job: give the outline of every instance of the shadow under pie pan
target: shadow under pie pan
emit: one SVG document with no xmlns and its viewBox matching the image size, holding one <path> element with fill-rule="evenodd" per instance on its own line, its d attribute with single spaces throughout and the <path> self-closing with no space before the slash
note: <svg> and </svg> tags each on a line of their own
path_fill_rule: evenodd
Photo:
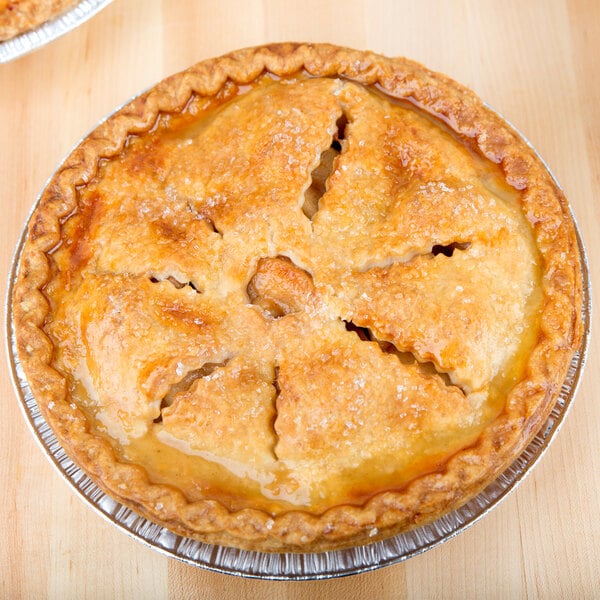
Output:
<svg viewBox="0 0 600 600">
<path fill-rule="evenodd" d="M 87 136 L 76 147 L 63 164 L 60 165 L 37 200 L 17 248 L 9 281 L 6 311 L 8 356 L 17 393 L 30 428 L 55 467 L 80 496 L 103 517 L 130 535 L 166 555 L 190 564 L 226 574 L 234 574 L 254 578 L 293 580 L 322 579 L 361 573 L 404 560 L 419 554 L 457 535 L 485 515 L 522 481 L 550 444 L 565 418 L 580 380 L 589 341 L 591 303 L 586 254 L 576 222 L 551 172 L 530 145 L 515 129 L 466 89 L 405 59 L 389 59 L 362 52 L 327 45 L 286 44 L 243 50 L 213 61 L 207 61 L 165 81 L 118 109 L 103 121 Z M 77 402 L 82 402 L 88 411 L 90 398 L 82 396 L 83 400 L 71 396 L 79 389 L 72 373 L 67 386 L 46 384 L 45 376 L 50 372 L 51 381 L 56 365 L 50 361 L 62 360 L 61 368 L 77 358 L 57 351 L 47 353 L 46 342 L 36 346 L 36 339 L 51 340 L 63 330 L 54 323 L 60 323 L 64 315 L 56 306 L 62 295 L 57 293 L 53 279 L 60 279 L 63 270 L 68 272 L 68 291 L 80 284 L 85 289 L 85 278 L 98 281 L 98 278 L 105 277 L 101 254 L 92 268 L 85 262 L 95 251 L 86 254 L 86 249 L 69 254 L 71 242 L 66 235 L 62 239 L 60 231 L 69 231 L 69 220 L 85 212 L 86 187 L 95 185 L 110 162 L 127 164 L 128 148 L 141 144 L 145 134 L 153 135 L 153 132 L 177 126 L 176 114 L 182 113 L 191 119 L 194 115 L 203 113 L 214 98 L 219 98 L 207 125 L 184 124 L 189 135 L 209 137 L 211 128 L 219 125 L 219 119 L 226 119 L 227 112 L 241 98 L 247 100 L 254 93 L 259 104 L 249 107 L 263 112 L 254 114 L 264 114 L 265 106 L 256 90 L 265 89 L 274 112 L 280 87 L 285 89 L 282 94 L 286 94 L 298 84 L 302 89 L 300 96 L 305 100 L 310 96 L 310 89 L 302 88 L 308 80 L 323 89 L 336 86 L 331 95 L 331 106 L 337 106 L 336 102 L 345 102 L 343 118 L 334 110 L 330 114 L 331 123 L 322 141 L 318 142 L 316 152 L 314 149 L 312 158 L 304 167 L 304 173 L 312 178 L 313 184 L 319 169 L 323 169 L 324 153 L 335 153 L 333 166 L 329 165 L 327 185 L 320 185 L 318 203 L 306 208 L 306 200 L 303 206 L 297 205 L 295 217 L 311 239 L 306 247 L 319 243 L 319 232 L 323 228 L 322 221 L 327 223 L 327 211 L 335 206 L 336 185 L 340 185 L 339 178 L 343 178 L 344 172 L 352 171 L 355 175 L 364 175 L 362 166 L 353 166 L 348 160 L 366 144 L 357 140 L 362 118 L 360 110 L 373 101 L 376 112 L 384 104 L 382 115 L 389 113 L 394 120 L 395 103 L 409 103 L 402 106 L 402 111 L 410 111 L 408 118 L 413 126 L 417 118 L 424 128 L 440 128 L 443 134 L 433 133 L 431 135 L 440 135 L 444 145 L 451 138 L 461 140 L 470 150 L 460 150 L 460 157 L 469 153 L 485 155 L 489 162 L 501 164 L 519 195 L 514 197 L 525 197 L 528 189 L 527 171 L 519 161 L 521 159 L 502 155 L 503 144 L 494 139 L 497 129 L 489 129 L 493 125 L 501 124 L 498 139 L 508 140 L 506 146 L 517 143 L 521 156 L 526 156 L 525 163 L 534 164 L 537 176 L 543 178 L 545 190 L 551 190 L 557 198 L 561 216 L 558 228 L 567 230 L 563 256 L 570 253 L 573 263 L 570 271 L 567 268 L 554 289 L 552 283 L 546 292 L 546 303 L 539 301 L 537 308 L 542 324 L 535 340 L 533 336 L 530 344 L 539 353 L 553 355 L 549 345 L 540 349 L 535 345 L 544 337 L 552 337 L 555 328 L 560 330 L 562 325 L 555 326 L 550 318 L 550 325 L 545 324 L 545 306 L 556 302 L 566 310 L 572 312 L 572 324 L 566 326 L 567 336 L 572 341 L 568 351 L 559 355 L 559 379 L 541 382 L 542 395 L 529 394 L 526 398 L 539 398 L 529 406 L 520 410 L 527 415 L 529 410 L 536 418 L 515 418 L 514 422 L 523 424 L 523 432 L 515 436 L 521 445 L 512 447 L 513 455 L 498 460 L 496 466 L 487 470 L 487 479 L 483 476 L 474 477 L 473 483 L 462 473 L 467 482 L 463 498 L 456 498 L 461 493 L 460 486 L 453 488 L 451 498 L 445 500 L 442 507 L 433 505 L 434 518 L 420 518 L 418 507 L 410 507 L 413 527 L 408 527 L 405 521 L 398 526 L 390 525 L 384 514 L 377 516 L 388 533 L 381 536 L 373 522 L 364 535 L 354 535 L 349 543 L 335 543 L 303 548 L 297 543 L 286 548 L 279 540 L 280 546 L 274 549 L 259 544 L 253 547 L 243 543 L 236 547 L 232 537 L 224 538 L 224 543 L 219 542 L 221 538 L 190 537 L 176 527 L 172 531 L 158 518 L 150 520 L 148 511 L 135 509 L 135 499 L 121 499 L 113 490 L 119 489 L 117 476 L 107 485 L 98 479 L 98 472 L 89 460 L 80 458 L 85 451 L 77 450 L 77 444 L 82 443 L 78 432 L 83 428 L 85 440 L 93 444 L 93 439 L 110 437 L 106 432 L 119 437 L 118 430 L 111 429 L 110 418 L 99 424 L 93 420 L 80 421 L 69 416 L 65 422 L 74 431 L 66 436 L 54 414 L 56 404 L 64 401 L 74 412 L 79 410 Z M 444 356 L 440 358 L 441 366 L 423 349 L 420 354 L 415 351 L 416 356 L 407 357 L 406 346 L 401 346 L 391 331 L 385 333 L 385 327 L 355 316 L 361 311 L 345 309 L 341 293 L 331 300 L 326 295 L 327 286 L 320 287 L 320 279 L 325 271 L 335 287 L 335 276 L 343 268 L 338 266 L 347 259 L 342 255 L 333 256 L 331 263 L 335 266 L 319 272 L 319 266 L 312 265 L 309 254 L 303 255 L 303 238 L 297 232 L 285 230 L 286 225 L 281 225 L 284 234 L 273 234 L 266 240 L 264 249 L 255 248 L 262 243 L 255 230 L 252 230 L 254 237 L 248 251 L 253 256 L 247 262 L 250 265 L 241 277 L 247 305 L 239 309 L 245 321 L 256 319 L 257 331 L 286 331 L 287 322 L 293 324 L 291 332 L 298 332 L 304 317 L 298 315 L 302 310 L 297 305 L 311 305 L 305 310 L 313 316 L 304 335 L 298 336 L 301 340 L 290 345 L 304 343 L 303 338 L 318 340 L 312 344 L 325 344 L 321 341 L 323 332 L 332 332 L 336 348 L 343 348 L 347 357 L 358 351 L 364 362 L 373 352 L 384 373 L 392 372 L 389 376 L 398 392 L 391 406 L 400 409 L 405 386 L 396 381 L 395 369 L 408 369 L 414 380 L 427 382 L 435 378 L 435 389 L 441 393 L 452 393 L 456 397 L 465 398 L 478 407 L 476 399 L 481 398 L 472 389 L 477 387 L 477 367 L 473 367 L 473 379 L 460 365 L 454 370 L 444 363 Z M 210 371 L 190 360 L 186 374 L 192 373 L 194 381 L 190 384 L 190 376 L 184 390 L 181 386 L 176 389 L 175 400 L 167 404 L 163 397 L 161 406 L 159 397 L 155 403 L 159 412 L 149 417 L 151 431 L 164 431 L 169 425 L 169 418 L 174 414 L 175 408 L 179 408 L 191 390 L 195 393 L 207 382 L 227 377 L 223 374 L 235 367 L 233 379 L 244 377 L 258 377 L 258 375 L 248 375 L 251 370 L 247 365 L 239 366 L 234 352 L 226 353 L 225 359 L 214 349 L 214 356 L 220 356 L 221 360 L 203 359 L 212 365 Z M 178 293 L 191 300 L 190 303 L 205 301 L 197 299 L 207 293 L 211 285 L 220 285 L 200 276 L 195 280 L 194 275 L 182 276 L 181 271 L 185 271 L 185 265 L 172 277 L 159 269 L 149 269 L 141 265 L 143 273 L 133 273 L 126 268 L 128 278 L 144 277 L 144 286 L 154 295 L 156 289 L 164 290 L 169 298 L 174 298 Z M 269 385 L 257 384 L 251 389 L 268 390 L 267 401 L 282 412 L 276 416 L 271 411 L 264 418 L 273 424 L 279 436 L 286 439 L 285 410 L 289 410 L 290 403 L 285 403 L 293 373 L 290 364 L 294 364 L 295 355 L 291 357 L 285 354 L 288 350 L 275 350 L 274 369 L 268 372 L 267 377 L 275 377 Z M 190 200 L 189 178 L 187 173 L 182 177 L 187 187 L 177 192 L 169 179 L 164 196 L 173 202 L 166 211 L 161 204 L 162 213 L 171 213 L 182 195 L 186 213 L 201 207 L 196 217 L 219 243 L 227 226 L 233 227 L 239 219 L 232 221 L 223 216 L 226 213 L 212 212 L 216 204 L 214 193 L 203 214 L 203 199 Z M 429 232 L 432 238 L 427 256 L 423 260 L 426 269 L 441 264 L 443 268 L 452 263 L 453 253 L 460 256 L 455 264 L 468 264 L 468 252 L 481 252 L 477 235 L 474 233 L 468 242 L 459 236 L 451 243 L 437 229 Z M 446 472 L 452 473 L 453 466 L 470 448 L 485 446 L 486 431 L 492 427 L 482 426 L 482 431 L 477 430 L 476 438 L 464 443 L 456 452 L 439 465 L 439 480 L 445 485 Z M 528 218 L 538 240 L 541 240 L 541 252 L 547 252 L 547 260 L 561 270 L 560 257 L 553 256 L 544 244 L 553 247 L 547 238 L 544 238 L 545 216 L 539 212 L 544 206 L 529 206 L 530 212 Z M 493 196 L 490 206 L 502 205 L 503 216 L 509 223 L 514 212 L 513 192 L 503 193 L 486 175 L 478 174 L 485 179 L 488 192 L 481 192 L 478 197 Z M 413 267 L 414 256 L 407 256 L 405 252 L 399 258 L 381 264 L 380 258 L 367 254 L 367 267 L 361 270 L 351 264 L 348 272 L 368 271 L 369 269 L 379 269 L 378 273 Z M 309 139 L 311 128 L 319 116 L 309 115 L 310 127 L 302 119 L 313 109 L 304 106 L 302 110 L 291 111 L 280 118 L 296 132 L 308 127 L 302 132 Z M 448 183 L 437 179 L 429 181 L 419 180 L 419 190 L 427 194 L 432 203 L 447 198 L 444 194 L 449 193 Z M 532 389 L 537 385 L 531 373 L 542 369 L 528 358 L 527 368 L 523 367 L 510 383 L 514 388 L 529 386 Z M 404 487 L 414 485 L 410 480 L 397 485 L 398 491 L 388 479 L 380 490 L 392 491 L 386 497 L 392 499 L 391 512 L 398 513 Z M 508 408 L 499 408 L 490 420 L 493 423 L 505 413 L 510 415 L 516 403 L 512 387 L 505 394 Z M 345 417 L 345 428 L 340 435 L 350 435 L 345 429 L 359 429 L 360 421 L 351 421 L 352 413 L 361 410 L 354 404 Z M 377 507 L 377 501 L 373 502 L 372 496 L 350 510 L 357 520 L 363 518 L 361 511 L 365 512 L 365 507 Z M 42 263 L 53 264 L 52 270 L 42 266 L 36 274 L 36 246 L 46 245 L 42 253 L 48 253 Z M 89 241 L 91 233 L 80 228 L 90 224 L 90 214 L 76 222 L 80 224 L 71 230 Z M 272 275 L 279 286 L 277 296 L 269 295 L 260 286 Z M 370 383 L 352 371 L 343 374 L 341 378 L 354 378 L 361 390 L 364 387 L 377 393 L 375 388 L 369 388 Z M 308 418 L 299 408 L 295 420 L 309 419 L 303 423 L 304 431 L 319 425 L 310 422 L 310 413 L 328 408 L 311 408 Z M 316 327 L 313 323 L 336 310 L 334 325 L 325 321 L 314 333 L 310 327 Z M 176 153 L 197 143 L 192 139 L 172 146 L 170 151 Z M 226 178 L 222 188 L 218 190 L 225 196 L 229 194 L 227 202 L 233 202 L 232 189 Z M 469 118 L 469 109 L 491 121 L 486 122 L 480 130 L 478 121 Z M 319 424 L 327 431 L 332 418 L 319 413 Z M 377 450 L 377 440 L 363 438 L 356 434 L 356 444 L 373 444 Z M 354 247 L 352 260 L 363 260 L 364 248 Z M 294 448 L 290 441 L 287 446 L 278 439 L 280 456 Z M 171 229 L 161 226 L 158 235 L 166 235 L 173 241 L 176 237 Z M 436 99 L 434 94 L 450 90 L 450 95 L 454 94 L 449 103 L 445 99 Z M 41 303 L 43 310 L 36 313 L 30 307 L 36 304 L 33 297 L 46 299 Z M 411 159 L 405 155 L 397 162 L 397 167 L 405 170 Z M 469 196 L 470 207 L 475 196 L 469 196 L 471 187 L 463 182 L 462 195 Z M 77 274 L 69 270 L 75 263 L 78 270 L 83 262 L 83 278 L 80 281 Z M 226 288 L 220 288 L 220 299 L 235 287 L 229 279 Z M 315 511 L 315 519 L 306 517 L 302 524 L 320 522 L 319 511 Z M 156 173 L 164 166 L 159 159 L 153 162 L 150 168 Z M 461 293 L 468 284 L 463 279 L 453 281 Z M 302 382 L 313 377 L 318 381 L 319 371 L 303 374 Z M 100 300 L 93 306 L 92 313 L 102 314 L 103 307 Z M 135 162 L 130 173 L 138 177 L 141 161 Z M 179 380 L 186 378 L 182 375 L 182 362 L 179 361 L 173 373 L 178 372 Z M 36 332 L 32 338 L 22 332 L 32 327 L 32 321 L 38 324 L 33 326 Z M 49 220 L 43 215 L 40 217 L 40 206 L 45 207 L 53 218 Z M 277 142 L 281 137 L 270 137 L 269 149 L 277 148 Z M 286 287 L 286 281 L 276 278 L 286 277 L 296 283 L 294 289 Z M 435 480 L 435 476 L 427 473 L 415 477 L 423 480 Z M 414 182 L 400 179 L 405 188 L 415 189 Z M 571 307 L 565 309 L 560 300 L 570 296 Z M 264 116 L 259 130 L 268 129 L 268 115 Z M 460 383 L 460 374 L 465 374 L 472 386 Z M 440 402 L 432 402 L 431 412 L 440 411 Z M 411 421 L 423 428 L 420 413 Z M 270 150 L 264 150 L 262 162 L 268 162 Z M 334 480 L 335 485 L 346 485 L 342 476 Z M 238 464 L 228 456 L 229 462 L 221 462 L 230 467 Z M 387 396 L 378 396 L 380 403 L 391 402 Z M 293 253 L 286 245 L 291 241 L 297 245 Z M 516 428 L 509 419 L 503 430 Z M 469 460 L 478 464 L 480 461 L 477 452 Z M 247 411 L 260 417 L 260 411 L 255 407 Z M 560 340 L 554 339 L 552 349 L 562 346 Z M 277 528 L 277 508 L 269 528 L 274 524 Z M 36 282 L 33 287 L 27 282 L 32 273 Z M 221 327 L 221 320 L 233 319 L 229 313 L 214 326 Z M 402 419 L 399 418 L 396 435 L 401 433 Z M 326 353 L 325 346 L 319 346 L 320 357 Z M 443 423 L 450 422 L 453 427 L 453 412 Z M 298 346 L 305 357 L 308 346 Z M 330 358 L 339 354 L 338 349 L 326 355 Z M 170 167 L 165 169 L 167 179 L 172 176 Z M 227 270 L 226 259 L 222 258 L 221 268 Z M 94 198 L 102 197 L 102 191 L 94 191 Z M 381 134 L 388 137 L 381 138 L 389 145 L 389 133 Z M 242 451 L 253 454 L 249 444 Z M 242 387 L 240 394 L 248 396 L 248 390 Z M 407 506 L 415 500 L 406 495 Z M 299 122 L 288 124 L 297 114 Z M 573 292 L 562 293 L 571 284 Z M 274 340 L 279 339 L 271 332 L 262 336 L 265 338 L 272 334 Z M 41 361 L 45 365 L 39 369 L 40 356 L 46 357 Z M 306 196 L 308 184 L 300 189 Z M 172 384 L 177 378 L 172 374 L 169 382 Z M 95 381 L 90 375 L 85 384 Z M 166 138 L 173 141 L 172 130 Z M 237 311 L 232 299 L 231 311 Z M 48 317 L 49 306 L 55 311 Z M 293 419 L 286 424 L 289 432 Z M 416 340 L 422 350 L 424 342 Z M 75 452 L 71 446 L 71 438 L 74 440 Z M 252 429 L 252 422 L 243 427 Z M 231 508 L 232 515 L 240 508 Z M 154 140 L 148 146 L 157 147 Z M 120 321 L 110 326 L 118 328 Z M 42 347 L 42 350 L 36 354 L 36 347 Z M 144 204 L 144 211 L 152 210 Z M 77 421 L 75 425 L 69 425 L 71 420 Z M 474 140 L 479 144 L 479 150 L 476 149 Z M 301 153 L 296 158 L 302 163 Z M 327 242 L 333 248 L 336 242 Z M 210 407 L 210 398 L 204 402 Z M 113 235 L 111 243 L 119 237 Z M 404 196 L 404 206 L 409 202 Z M 461 391 L 453 389 L 462 385 Z M 214 457 L 213 453 L 201 455 Z M 418 111 L 416 118 L 411 111 Z M 256 173 L 251 171 L 254 182 Z M 43 335 L 36 337 L 43 328 Z M 330 368 L 334 378 L 336 371 Z M 491 398 L 495 392 L 487 392 Z M 335 405 L 335 397 L 329 403 Z M 256 437 L 258 445 L 262 438 Z M 82 373 L 74 368 L 73 373 Z M 370 416 L 365 413 L 365 422 Z M 386 131 L 397 131 L 392 127 Z M 505 210 L 504 203 L 511 208 Z M 497 436 L 493 440 L 499 445 Z M 103 441 L 104 447 L 108 447 L 108 443 Z M 285 197 L 279 204 L 285 204 Z M 470 350 L 468 348 L 464 351 L 468 355 Z M 161 372 L 168 370 L 168 364 Z M 327 489 L 327 482 L 321 484 Z M 172 314 L 173 302 L 169 309 Z M 340 379 L 339 386 L 345 385 Z M 275 421 L 280 418 L 282 425 Z M 187 165 L 185 161 L 175 161 Z M 277 213 L 272 220 L 277 221 Z M 294 296 L 284 296 L 288 292 Z M 56 349 L 60 345 L 54 341 Z M 239 460 L 239 455 L 235 455 L 235 460 Z M 534 410 L 540 403 L 542 407 Z M 73 414 L 65 408 L 68 415 Z M 422 288 L 427 294 L 428 288 Z M 216 415 L 222 411 L 210 413 Z M 331 492 L 333 498 L 337 492 Z M 421 496 L 428 497 L 422 491 Z M 197 200 L 200 204 L 192 205 Z M 174 430 L 179 435 L 181 430 Z M 90 247 L 93 249 L 93 238 Z M 369 307 L 363 310 L 368 313 Z M 157 507 L 159 502 L 153 501 Z M 159 477 L 159 483 L 164 483 Z M 554 236 L 560 238 L 562 234 Z"/>
</svg>

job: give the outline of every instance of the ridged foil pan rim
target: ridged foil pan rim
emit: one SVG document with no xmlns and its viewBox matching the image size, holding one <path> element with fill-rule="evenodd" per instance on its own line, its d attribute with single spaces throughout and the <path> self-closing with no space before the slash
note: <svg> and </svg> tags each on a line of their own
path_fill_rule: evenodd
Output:
<svg viewBox="0 0 600 600">
<path fill-rule="evenodd" d="M 18 358 L 12 316 L 12 295 L 23 247 L 27 238 L 27 226 L 41 198 L 40 193 L 27 218 L 10 269 L 5 306 L 7 356 L 14 386 L 25 418 L 41 448 L 59 473 L 82 499 L 107 521 L 135 539 L 161 553 L 190 565 L 225 574 L 265 580 L 319 580 L 363 573 L 404 561 L 450 540 L 473 525 L 493 509 L 521 483 L 546 451 L 562 425 L 577 392 L 587 357 L 591 328 L 592 296 L 587 255 L 577 220 L 569 207 L 569 214 L 576 232 L 582 276 L 582 310 L 583 334 L 580 349 L 574 354 L 556 402 L 547 420 L 522 454 L 493 482 L 465 505 L 422 527 L 372 544 L 342 550 L 313 553 L 263 553 L 207 544 L 180 536 L 152 522 L 119 503 L 106 494 L 69 458 L 40 412 Z M 549 167 L 525 136 L 498 112 L 498 114 L 533 150 L 559 189 L 560 185 Z"/>
<path fill-rule="evenodd" d="M 36 50 L 78 27 L 91 18 L 114 0 L 82 0 L 73 7 L 59 16 L 44 23 L 38 27 L 5 41 L 0 42 L 0 64 L 9 62 Z"/>
</svg>

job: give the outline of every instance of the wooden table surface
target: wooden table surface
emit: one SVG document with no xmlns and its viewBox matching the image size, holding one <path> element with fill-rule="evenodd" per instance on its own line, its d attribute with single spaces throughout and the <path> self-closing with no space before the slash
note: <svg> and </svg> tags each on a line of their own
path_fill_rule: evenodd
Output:
<svg viewBox="0 0 600 600">
<path fill-rule="evenodd" d="M 592 282 L 600 290 L 597 252 L 600 248 L 600 82 L 597 59 L 600 54 L 600 2 L 593 0 L 460 0 L 446 1 L 292 0 L 116 0 L 86 24 L 32 54 L 0 66 L 0 261 L 3 290 L 17 238 L 35 197 L 62 157 L 98 120 L 128 98 L 163 78 L 196 62 L 241 47 L 276 41 L 322 41 L 411 57 L 470 86 L 524 132 L 552 168 L 571 201 L 588 249 Z M 0 598 L 18 598 L 298 598 L 600 598 L 600 391 L 595 378 L 599 366 L 597 336 L 592 336 L 586 372 L 566 423 L 535 471 L 508 499 L 472 528 L 439 547 L 405 562 L 361 575 L 320 582 L 268 582 L 223 575 L 185 565 L 161 555 L 116 530 L 83 503 L 53 469 L 25 424 L 3 359 L 0 483 Z"/>
</svg>

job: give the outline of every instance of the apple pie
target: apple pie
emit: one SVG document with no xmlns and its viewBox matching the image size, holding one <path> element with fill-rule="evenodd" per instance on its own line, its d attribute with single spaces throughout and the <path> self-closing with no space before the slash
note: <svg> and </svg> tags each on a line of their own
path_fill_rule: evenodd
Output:
<svg viewBox="0 0 600 600">
<path fill-rule="evenodd" d="M 42 413 L 68 454 L 102 490 L 147 518 L 179 534 L 209 543 L 262 551 L 320 551 L 370 543 L 432 521 L 470 500 L 518 457 L 548 417 L 581 339 L 582 274 L 575 227 L 565 198 L 530 145 L 465 87 L 412 61 L 327 45 L 278 44 L 239 51 L 200 63 L 161 82 L 116 112 L 81 142 L 49 181 L 31 218 L 12 299 L 19 358 Z"/>
<path fill-rule="evenodd" d="M 78 0 L 0 0 L 0 42 L 5 41 L 32 30 L 53 18 L 57 17 L 76 4 Z"/>
</svg>

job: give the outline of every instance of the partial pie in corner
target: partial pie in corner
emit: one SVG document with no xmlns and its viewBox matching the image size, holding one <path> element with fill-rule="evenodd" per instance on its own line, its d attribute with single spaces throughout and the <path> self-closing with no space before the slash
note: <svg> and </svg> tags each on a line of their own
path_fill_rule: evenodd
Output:
<svg viewBox="0 0 600 600">
<path fill-rule="evenodd" d="M 76 4 L 78 0 L 0 0 L 0 42 L 11 39 L 19 35 L 33 30 L 48 21 L 59 16 Z"/>
<path fill-rule="evenodd" d="M 200 63 L 158 84 L 107 119 L 72 152 L 48 184 L 31 219 L 14 289 L 13 314 L 19 357 L 42 413 L 67 453 L 110 496 L 178 534 L 210 543 L 263 551 L 320 551 L 369 543 L 432 521 L 467 502 L 516 459 L 549 416 L 581 338 L 582 275 L 575 228 L 565 198 L 529 145 L 467 88 L 412 61 L 327 45 L 280 44 L 243 50 Z"/>
</svg>

